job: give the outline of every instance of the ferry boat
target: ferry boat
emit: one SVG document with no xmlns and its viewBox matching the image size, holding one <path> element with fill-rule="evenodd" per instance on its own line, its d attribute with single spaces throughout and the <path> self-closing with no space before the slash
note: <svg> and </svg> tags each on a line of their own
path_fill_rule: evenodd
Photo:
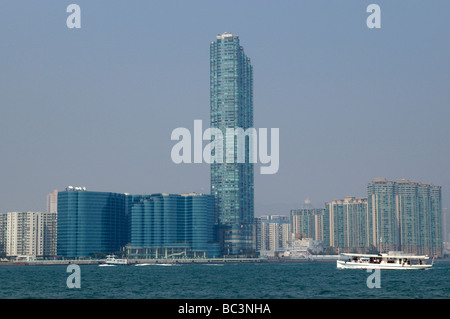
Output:
<svg viewBox="0 0 450 319">
<path fill-rule="evenodd" d="M 108 255 L 107 254 L 105 263 L 102 265 L 127 265 L 128 263 L 128 259 L 119 259 L 114 255 Z"/>
<path fill-rule="evenodd" d="M 393 255 L 384 253 L 378 254 L 344 254 L 339 255 L 341 256 L 339 260 L 337 260 L 337 268 L 340 269 L 429 269 L 433 267 L 434 257 L 429 264 L 429 256 L 399 255 Z"/>
</svg>

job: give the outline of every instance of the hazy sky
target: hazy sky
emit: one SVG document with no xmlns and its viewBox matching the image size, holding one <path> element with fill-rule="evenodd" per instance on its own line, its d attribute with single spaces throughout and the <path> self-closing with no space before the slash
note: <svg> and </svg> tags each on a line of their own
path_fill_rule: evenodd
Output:
<svg viewBox="0 0 450 319">
<path fill-rule="evenodd" d="M 0 13 L 0 211 L 45 210 L 46 195 L 56 189 L 63 190 L 67 185 L 84 186 L 93 191 L 129 192 L 133 194 L 199 192 L 209 193 L 209 166 L 205 164 L 173 164 L 170 153 L 175 142 L 170 139 L 172 130 L 181 126 L 193 130 L 194 119 L 202 119 L 205 125 L 209 125 L 209 45 L 218 33 L 229 32 L 238 35 L 254 68 L 254 123 L 256 128 L 280 128 L 280 168 L 276 175 L 261 175 L 255 170 L 255 214 L 288 214 L 290 208 L 299 208 L 308 196 L 315 207 L 324 207 L 324 202 L 348 196 L 365 197 L 367 184 L 375 177 L 384 177 L 390 180 L 405 178 L 443 186 L 444 208 L 448 202 L 450 186 L 450 52 L 449 1 L 287 1 L 210 1 L 155 1 L 2 1 Z M 67 5 L 75 3 L 81 7 L 81 29 L 70 29 L 66 27 Z M 372 2 L 381 6 L 381 29 L 368 29 L 366 8 Z"/>
</svg>

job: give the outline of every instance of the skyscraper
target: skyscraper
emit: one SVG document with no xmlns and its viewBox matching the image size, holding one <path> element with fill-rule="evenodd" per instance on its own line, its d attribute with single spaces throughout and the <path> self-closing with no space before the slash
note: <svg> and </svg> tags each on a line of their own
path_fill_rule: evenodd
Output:
<svg viewBox="0 0 450 319">
<path fill-rule="evenodd" d="M 234 153 L 234 162 L 224 160 L 223 163 L 211 163 L 211 194 L 216 197 L 215 211 L 218 228 L 219 239 L 222 244 L 222 251 L 224 255 L 243 255 L 252 253 L 253 242 L 254 194 L 254 180 L 253 165 L 250 161 L 249 154 L 249 144 L 247 139 L 245 146 L 245 163 L 238 163 L 237 159 L 238 151 L 236 136 L 233 145 L 227 145 L 224 140 L 224 154 Z M 217 36 L 215 41 L 210 44 L 210 114 L 211 128 L 220 129 L 225 137 L 226 128 L 239 129 L 245 130 L 253 127 L 253 69 L 249 59 L 245 54 L 243 48 L 240 44 L 238 36 L 227 33 L 223 33 Z"/>
</svg>

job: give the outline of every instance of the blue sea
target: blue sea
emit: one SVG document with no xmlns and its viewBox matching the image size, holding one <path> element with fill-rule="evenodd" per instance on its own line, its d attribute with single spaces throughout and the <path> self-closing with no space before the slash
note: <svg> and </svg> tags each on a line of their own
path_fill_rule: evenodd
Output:
<svg viewBox="0 0 450 319">
<path fill-rule="evenodd" d="M 432 270 L 381 270 L 378 279 L 379 287 L 368 288 L 368 278 L 373 274 L 365 270 L 337 270 L 335 262 L 305 262 L 303 263 L 235 263 L 213 264 L 176 264 L 171 266 L 153 265 L 139 267 L 131 266 L 100 267 L 96 265 L 80 265 L 80 288 L 68 288 L 67 279 L 71 274 L 65 265 L 23 266 L 0 266 L 0 299 L 242 299 L 413 299 L 450 299 L 450 262 L 436 262 Z"/>
</svg>

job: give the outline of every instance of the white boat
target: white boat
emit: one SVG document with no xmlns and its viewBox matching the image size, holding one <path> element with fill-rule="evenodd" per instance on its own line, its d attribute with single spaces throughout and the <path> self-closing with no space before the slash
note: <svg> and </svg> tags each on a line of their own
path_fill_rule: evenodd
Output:
<svg viewBox="0 0 450 319">
<path fill-rule="evenodd" d="M 107 254 L 105 263 L 101 265 L 127 265 L 128 263 L 128 259 L 119 259 L 114 255 L 108 255 Z"/>
<path fill-rule="evenodd" d="M 340 269 L 408 269 L 429 269 L 433 267 L 434 257 L 429 264 L 429 256 L 400 255 L 394 255 L 383 253 L 379 254 L 340 254 L 341 258 L 337 262 L 337 268 Z"/>
</svg>

